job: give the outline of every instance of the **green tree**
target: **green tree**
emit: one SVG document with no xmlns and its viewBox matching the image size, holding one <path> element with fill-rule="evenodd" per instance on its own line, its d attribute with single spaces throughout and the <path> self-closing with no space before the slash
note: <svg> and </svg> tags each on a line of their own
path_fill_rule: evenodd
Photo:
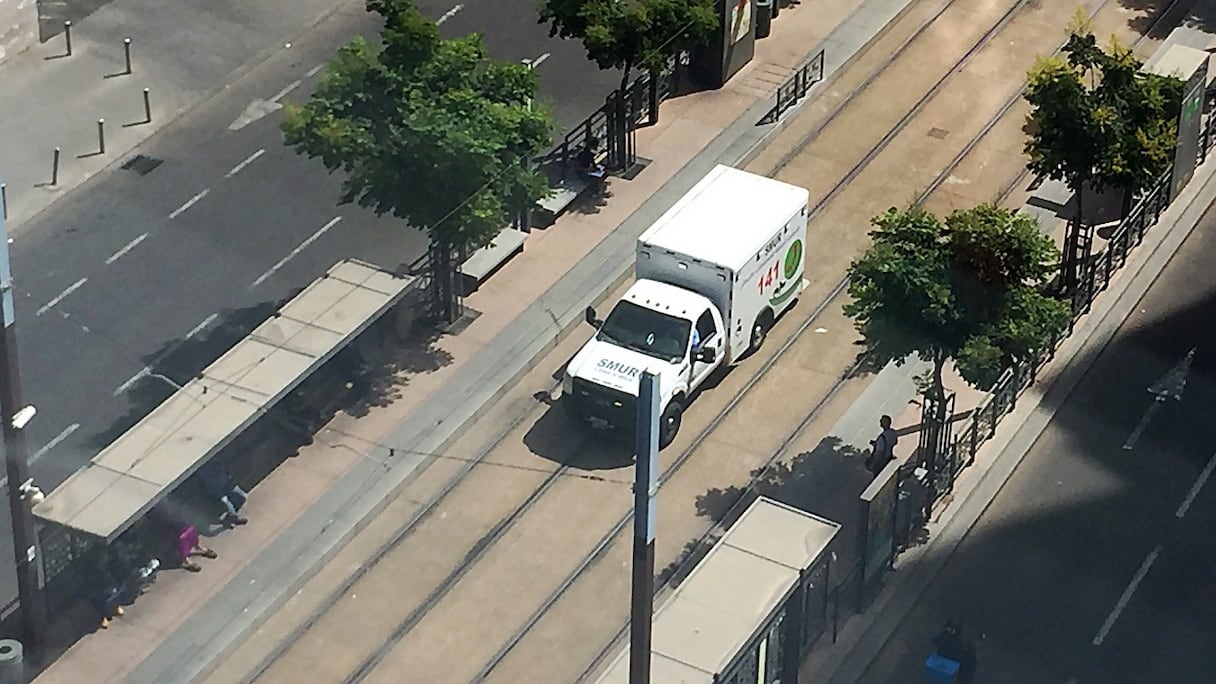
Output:
<svg viewBox="0 0 1216 684">
<path fill-rule="evenodd" d="M 1149 187 L 1169 168 L 1176 140 L 1176 121 L 1181 103 L 1181 82 L 1174 78 L 1142 73 L 1142 64 L 1130 49 L 1115 42 L 1104 51 L 1083 21 L 1078 21 L 1060 56 L 1040 57 L 1030 71 L 1025 98 L 1033 108 L 1027 118 L 1025 150 L 1029 158 L 1028 168 L 1038 176 L 1063 180 L 1076 195 L 1078 216 L 1083 215 L 1082 190 L 1086 185 L 1117 188 L 1123 192 L 1123 207 L 1126 214 L 1135 195 Z"/>
<path fill-rule="evenodd" d="M 891 209 L 873 220 L 872 246 L 849 267 L 851 302 L 844 308 L 861 334 L 867 352 L 879 363 L 901 363 L 913 354 L 933 364 L 926 394 L 939 399 L 944 397 L 943 369 L 952 358 L 964 380 L 977 387 L 989 388 L 1009 364 L 1029 359 L 1066 328 L 1070 315 L 1067 305 L 1043 293 L 1059 254 L 1050 238 L 1042 234 L 1033 218 L 990 205 L 983 205 L 952 214 L 943 221 L 921 208 Z"/>
<path fill-rule="evenodd" d="M 1097 182 L 1123 190 L 1123 214 L 1129 213 L 1134 196 L 1153 185 L 1172 165 L 1177 138 L 1177 120 L 1181 108 L 1183 83 L 1178 78 L 1142 72 L 1142 63 L 1129 48 L 1113 43 L 1108 53 L 1102 53 L 1100 81 L 1092 93 L 1100 108 L 1116 115 L 1114 126 L 1119 133 L 1109 141 L 1110 147 L 1098 169 Z"/>
<path fill-rule="evenodd" d="M 669 59 L 682 51 L 702 44 L 719 23 L 714 0 L 541 0 L 538 23 L 549 24 L 549 35 L 581 40 L 589 58 L 602 69 L 619 69 L 621 73 L 620 85 L 610 115 L 609 135 L 615 140 L 610 143 L 609 162 L 615 165 L 624 165 L 626 160 L 610 151 L 626 149 L 625 140 L 632 122 L 627 120 L 625 97 L 633 69 L 640 68 L 649 72 L 652 79 L 656 78 Z"/>
<path fill-rule="evenodd" d="M 320 159 L 329 171 L 343 171 L 341 203 L 355 202 L 380 214 L 390 214 L 428 232 L 433 245 L 431 266 L 439 316 L 450 320 L 456 314 L 455 270 L 461 256 L 488 243 L 522 210 L 548 193 L 547 180 L 527 162 L 549 144 L 554 127 L 550 112 L 535 103 L 537 75 L 524 65 L 489 61 L 480 34 L 443 40 L 434 22 L 419 12 L 412 0 L 367 0 L 367 8 L 385 19 L 378 47 L 358 37 L 342 48 L 327 66 L 317 90 L 303 107 L 288 107 L 282 126 L 287 144 L 306 156 Z"/>
<path fill-rule="evenodd" d="M 621 92 L 627 87 L 632 69 L 638 66 L 655 74 L 662 69 L 669 58 L 683 50 L 699 45 L 719 23 L 714 0 L 542 0 L 538 23 L 549 23 L 550 35 L 581 40 L 590 59 L 602 69 L 618 69 L 622 71 Z"/>
</svg>

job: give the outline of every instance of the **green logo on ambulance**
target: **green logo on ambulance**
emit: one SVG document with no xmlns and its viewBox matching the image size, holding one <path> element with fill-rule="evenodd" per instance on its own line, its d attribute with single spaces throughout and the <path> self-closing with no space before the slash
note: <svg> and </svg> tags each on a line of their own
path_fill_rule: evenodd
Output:
<svg viewBox="0 0 1216 684">
<path fill-rule="evenodd" d="M 784 271 L 785 279 L 790 279 L 797 275 L 802 263 L 803 251 L 802 240 L 795 240 L 789 248 L 785 257 L 784 266 Z"/>
<path fill-rule="evenodd" d="M 783 262 L 784 286 L 771 296 L 769 302 L 774 308 L 782 306 L 791 298 L 801 290 L 801 279 L 797 277 L 802 269 L 803 245 L 801 240 L 795 240 L 788 249 Z"/>
</svg>

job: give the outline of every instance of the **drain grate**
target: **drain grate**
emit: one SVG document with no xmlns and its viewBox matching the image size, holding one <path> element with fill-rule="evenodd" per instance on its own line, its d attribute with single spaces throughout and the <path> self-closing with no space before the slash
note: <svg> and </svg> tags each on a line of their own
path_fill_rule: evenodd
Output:
<svg viewBox="0 0 1216 684">
<path fill-rule="evenodd" d="M 934 127 L 928 132 L 928 136 L 936 139 L 943 140 L 949 135 L 949 131 L 941 128 Z"/>
<path fill-rule="evenodd" d="M 122 169 L 136 172 L 142 175 L 147 175 L 163 163 L 163 160 L 154 158 L 142 154 L 138 154 L 129 159 L 121 165 Z"/>
</svg>

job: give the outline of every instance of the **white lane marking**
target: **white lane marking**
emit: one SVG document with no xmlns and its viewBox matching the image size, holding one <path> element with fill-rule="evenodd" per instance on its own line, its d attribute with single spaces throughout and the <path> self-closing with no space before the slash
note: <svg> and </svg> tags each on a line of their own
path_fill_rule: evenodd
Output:
<svg viewBox="0 0 1216 684">
<path fill-rule="evenodd" d="M 265 153 L 265 149 L 258 149 L 257 151 L 235 166 L 224 176 L 230 178 L 241 171 Z"/>
<path fill-rule="evenodd" d="M 550 53 L 545 52 L 534 60 L 529 63 L 530 68 L 535 69 L 538 67 L 551 56 Z"/>
<path fill-rule="evenodd" d="M 256 287 L 270 277 L 289 261 L 300 253 L 341 220 L 341 217 L 335 217 L 298 246 L 266 272 L 260 276 L 252 283 L 251 287 Z"/>
<path fill-rule="evenodd" d="M 1161 408 L 1165 400 L 1158 396 L 1149 406 L 1132 433 L 1122 446 L 1123 450 L 1132 450 L 1156 414 Z"/>
<path fill-rule="evenodd" d="M 1126 607 L 1138 587 L 1161 552 L 1162 548 L 1160 544 L 1151 551 L 1142 564 L 1123 593 L 1092 642 L 1092 646 L 1098 646 L 1102 644 L 1120 615 Z"/>
<path fill-rule="evenodd" d="M 1197 478 L 1192 487 L 1176 512 L 1176 517 L 1180 519 L 1184 517 L 1211 475 L 1216 468 L 1216 452 L 1212 457 Z"/>
<path fill-rule="evenodd" d="M 301 85 L 302 81 L 298 79 L 291 82 L 270 99 L 270 102 L 277 103 Z"/>
<path fill-rule="evenodd" d="M 318 73 L 324 68 L 324 64 L 320 64 L 313 67 L 306 72 L 306 78 L 310 78 L 314 76 Z"/>
<path fill-rule="evenodd" d="M 66 428 L 60 433 L 32 455 L 31 462 L 37 461 L 43 456 L 60 444 L 81 427 L 78 423 L 73 423 Z"/>
<path fill-rule="evenodd" d="M 145 232 L 128 243 L 105 260 L 105 265 L 110 265 L 129 252 L 148 237 L 148 233 Z"/>
<path fill-rule="evenodd" d="M 441 25 L 454 16 L 464 8 L 464 4 L 457 4 L 452 8 L 436 20 L 436 25 Z"/>
<path fill-rule="evenodd" d="M 248 106 L 229 126 L 228 129 L 234 131 L 240 130 L 249 125 L 281 109 L 283 105 L 279 103 L 258 99 L 254 99 Z"/>
<path fill-rule="evenodd" d="M 186 338 L 188 339 L 193 337 L 204 330 L 215 321 L 218 316 L 216 313 L 213 313 L 208 316 L 200 323 L 192 329 L 186 334 Z"/>
<path fill-rule="evenodd" d="M 150 374 L 151 368 L 146 366 L 117 387 L 113 394 L 116 397 L 126 392 L 129 388 L 142 379 Z"/>
<path fill-rule="evenodd" d="M 87 282 L 88 278 L 86 277 L 77 281 L 68 287 L 49 302 L 36 311 L 36 315 L 41 316 L 58 304 L 68 296 L 81 287 Z"/>
<path fill-rule="evenodd" d="M 174 219 L 190 208 L 209 194 L 209 189 L 204 189 L 168 215 L 169 220 Z"/>
</svg>

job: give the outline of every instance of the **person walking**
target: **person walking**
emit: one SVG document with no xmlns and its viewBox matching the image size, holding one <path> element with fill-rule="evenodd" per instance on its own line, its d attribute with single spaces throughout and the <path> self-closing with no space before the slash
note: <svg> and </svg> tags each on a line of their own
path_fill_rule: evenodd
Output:
<svg viewBox="0 0 1216 684">
<path fill-rule="evenodd" d="M 867 469 L 874 475 L 879 474 L 888 463 L 894 459 L 894 449 L 898 441 L 898 435 L 892 427 L 892 418 L 888 415 L 882 415 L 879 420 L 880 434 L 870 442 L 872 447 L 871 453 L 866 462 Z"/>
</svg>

